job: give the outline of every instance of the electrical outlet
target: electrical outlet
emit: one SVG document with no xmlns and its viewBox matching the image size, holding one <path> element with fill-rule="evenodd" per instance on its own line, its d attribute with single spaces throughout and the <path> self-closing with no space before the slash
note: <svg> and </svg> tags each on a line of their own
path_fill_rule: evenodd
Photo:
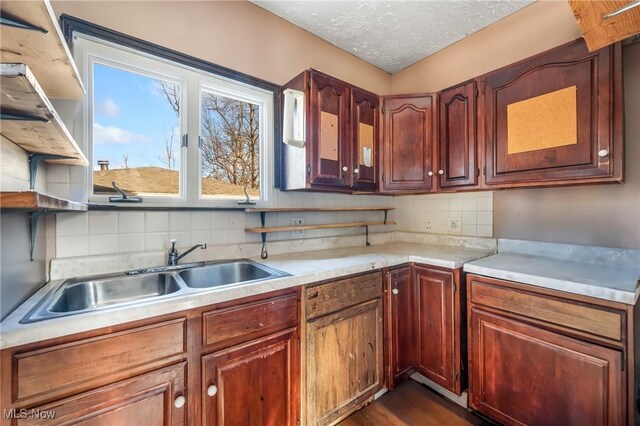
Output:
<svg viewBox="0 0 640 426">
<path fill-rule="evenodd" d="M 431 212 L 427 212 L 426 216 L 425 214 L 426 220 L 426 226 L 425 230 L 430 232 L 434 232 L 435 228 L 435 221 L 434 214 Z"/>
<path fill-rule="evenodd" d="M 291 218 L 291 225 L 293 226 L 304 225 L 304 218 Z M 291 237 L 294 238 L 303 238 L 304 236 L 304 231 L 302 230 L 293 230 L 295 231 L 291 231 Z"/>
<path fill-rule="evenodd" d="M 448 230 L 450 234 L 461 234 L 461 219 L 459 218 L 451 218 L 451 216 L 448 220 Z"/>
</svg>

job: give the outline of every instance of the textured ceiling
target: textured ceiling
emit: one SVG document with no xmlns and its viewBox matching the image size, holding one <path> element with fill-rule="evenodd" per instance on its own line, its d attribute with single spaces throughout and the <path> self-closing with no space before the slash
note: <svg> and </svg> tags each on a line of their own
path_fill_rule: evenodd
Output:
<svg viewBox="0 0 640 426">
<path fill-rule="evenodd" d="M 395 73 L 412 64 L 513 13 L 530 4 L 534 0 L 457 0 L 439 1 L 435 0 L 401 1 L 370 0 L 354 1 L 315 1 L 249 0 L 254 3 L 348 52 L 390 73 Z"/>
</svg>

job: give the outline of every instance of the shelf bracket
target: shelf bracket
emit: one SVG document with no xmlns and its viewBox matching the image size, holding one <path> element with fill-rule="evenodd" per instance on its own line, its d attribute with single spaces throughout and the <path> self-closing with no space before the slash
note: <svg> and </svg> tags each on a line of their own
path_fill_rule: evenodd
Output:
<svg viewBox="0 0 640 426">
<path fill-rule="evenodd" d="M 369 240 L 369 226 L 367 225 L 364 226 L 365 230 L 365 238 L 366 246 L 371 246 L 371 244 Z"/>
<path fill-rule="evenodd" d="M 261 254 L 261 259 L 267 259 L 268 257 L 268 253 L 266 247 L 266 239 L 267 233 L 262 231 L 261 236 L 262 243 Z M 265 227 L 266 213 L 264 212 L 260 212 L 260 216 L 261 226 L 263 228 Z"/>
<path fill-rule="evenodd" d="M 25 121 L 35 121 L 45 123 L 50 123 L 50 119 L 38 116 L 23 114 L 17 114 L 6 112 L 0 112 L 0 120 Z"/>
<path fill-rule="evenodd" d="M 20 19 L 16 18 L 5 13 L 0 13 L 0 24 L 12 27 L 33 31 L 39 32 L 43 34 L 48 34 L 49 31 L 45 29 L 29 23 Z"/>
<path fill-rule="evenodd" d="M 30 190 L 34 190 L 35 186 L 37 173 L 39 165 L 41 161 L 59 159 L 71 159 L 77 157 L 72 157 L 60 155 L 48 154 L 33 154 L 29 156 L 30 187 Z"/>
<path fill-rule="evenodd" d="M 38 227 L 39 219 L 44 216 L 57 213 L 56 211 L 44 210 L 41 211 L 29 212 L 30 230 L 30 261 L 33 261 L 33 257 L 37 232 Z"/>
</svg>

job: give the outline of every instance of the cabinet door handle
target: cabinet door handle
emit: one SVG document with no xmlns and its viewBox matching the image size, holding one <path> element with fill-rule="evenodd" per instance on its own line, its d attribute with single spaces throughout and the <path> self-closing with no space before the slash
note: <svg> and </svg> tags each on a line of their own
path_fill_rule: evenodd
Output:
<svg viewBox="0 0 640 426">
<path fill-rule="evenodd" d="M 216 395 L 218 390 L 216 385 L 212 384 L 207 389 L 207 395 L 212 397 Z"/>
<path fill-rule="evenodd" d="M 427 173 L 429 177 L 432 177 L 433 176 L 433 172 L 431 171 L 430 171 Z"/>
<path fill-rule="evenodd" d="M 358 173 L 359 175 L 359 169 L 357 168 L 356 167 L 353 171 L 353 173 L 357 175 Z"/>
<path fill-rule="evenodd" d="M 602 158 L 607 157 L 609 155 L 609 151 L 605 149 L 603 149 L 598 152 L 598 156 Z"/>
<path fill-rule="evenodd" d="M 347 172 L 348 171 L 348 167 L 347 166 L 343 166 L 342 169 L 343 172 Z"/>
<path fill-rule="evenodd" d="M 443 171 L 442 169 L 438 171 L 439 176 L 440 175 L 443 175 L 444 173 L 444 169 Z"/>
<path fill-rule="evenodd" d="M 395 295 L 399 294 L 399 290 L 397 288 L 393 288 L 395 289 L 392 289 L 392 293 Z"/>
<path fill-rule="evenodd" d="M 185 397 L 181 395 L 177 397 L 176 397 L 174 401 L 174 406 L 177 408 L 181 408 L 185 405 L 186 401 Z"/>
</svg>

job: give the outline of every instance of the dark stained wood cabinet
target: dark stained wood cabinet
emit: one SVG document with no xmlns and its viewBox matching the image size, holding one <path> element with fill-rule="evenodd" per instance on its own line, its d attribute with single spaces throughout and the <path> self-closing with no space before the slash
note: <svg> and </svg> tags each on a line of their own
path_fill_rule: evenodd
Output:
<svg viewBox="0 0 640 426">
<path fill-rule="evenodd" d="M 306 358 L 306 399 L 306 425 L 321 425 L 332 424 L 356 410 L 370 400 L 383 385 L 383 339 L 382 276 L 379 272 L 375 272 L 328 283 L 307 287 L 304 292 L 307 303 L 307 319 L 305 336 Z"/>
<path fill-rule="evenodd" d="M 202 357 L 203 391 L 202 395 L 203 417 L 203 425 L 296 425 L 298 418 L 298 405 L 294 403 L 297 399 L 295 395 L 297 344 L 297 331 L 293 329 L 280 332 Z"/>
<path fill-rule="evenodd" d="M 462 393 L 461 378 L 462 363 L 461 344 L 462 337 L 460 293 L 456 285 L 459 280 L 459 270 L 454 271 L 415 265 L 414 272 L 417 300 L 417 317 L 416 332 L 417 340 L 416 367 L 418 371 L 431 380 L 446 389 L 457 394 Z"/>
<path fill-rule="evenodd" d="M 461 286 L 461 269 L 453 270 L 415 264 L 409 267 L 388 271 L 389 304 L 388 347 L 390 370 L 388 380 L 391 388 L 415 371 L 448 390 L 459 395 L 464 389 L 466 382 L 466 335 L 464 282 Z"/>
<path fill-rule="evenodd" d="M 469 392 L 469 407 L 507 425 L 633 425 L 636 419 L 635 362 L 634 329 L 637 329 L 634 306 L 555 291 L 517 283 L 468 274 Z"/>
<path fill-rule="evenodd" d="M 390 375 L 387 386 L 391 389 L 400 381 L 415 370 L 416 360 L 416 328 L 417 323 L 416 308 L 416 297 L 415 286 L 410 265 L 390 271 L 387 275 L 388 298 L 390 301 L 389 324 L 391 340 L 389 344 L 390 350 Z"/>
<path fill-rule="evenodd" d="M 383 97 L 383 128 L 381 180 L 380 193 L 425 193 L 432 192 L 435 188 L 434 172 L 436 123 L 435 116 L 435 97 L 431 95 L 403 95 Z"/>
<path fill-rule="evenodd" d="M 617 44 L 589 53 L 583 40 L 575 41 L 490 73 L 480 78 L 484 101 L 483 117 L 485 129 L 485 185 L 489 188 L 514 187 L 621 181 L 623 164 L 623 124 L 621 44 Z"/>
<path fill-rule="evenodd" d="M 439 103 L 438 112 L 439 117 L 438 128 L 439 132 L 438 149 L 439 162 L 438 169 L 438 181 L 439 189 L 445 190 L 450 189 L 472 189 L 478 185 L 479 171 L 477 160 L 477 89 L 475 80 L 444 90 L 438 94 Z"/>
<path fill-rule="evenodd" d="M 378 186 L 379 112 L 379 97 L 374 94 L 312 69 L 302 73 L 284 86 L 285 90 L 292 89 L 304 93 L 303 107 L 295 114 L 304 114 L 306 118 L 304 147 L 285 144 L 283 151 L 284 163 L 283 190 L 311 190 L 344 192 L 359 191 L 376 191 Z"/>
</svg>

